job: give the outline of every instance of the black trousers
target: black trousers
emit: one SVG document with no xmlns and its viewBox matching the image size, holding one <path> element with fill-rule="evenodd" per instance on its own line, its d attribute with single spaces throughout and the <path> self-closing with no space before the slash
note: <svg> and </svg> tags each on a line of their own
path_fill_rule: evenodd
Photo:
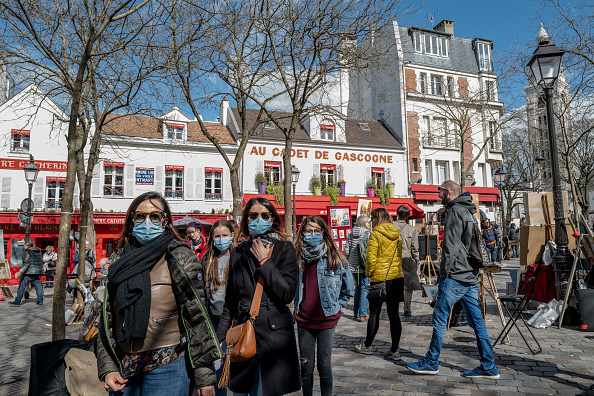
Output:
<svg viewBox="0 0 594 396">
<path fill-rule="evenodd" d="M 399 305 L 404 299 L 404 278 L 398 278 L 386 281 L 386 306 L 389 320 L 392 343 L 391 351 L 394 352 L 398 350 L 402 331 L 402 327 L 399 315 Z M 380 299 L 369 299 L 369 318 L 367 326 L 367 331 L 365 345 L 367 347 L 371 346 L 376 335 L 379 329 L 380 316 L 383 303 Z M 378 282 L 371 282 L 372 285 Z"/>
</svg>

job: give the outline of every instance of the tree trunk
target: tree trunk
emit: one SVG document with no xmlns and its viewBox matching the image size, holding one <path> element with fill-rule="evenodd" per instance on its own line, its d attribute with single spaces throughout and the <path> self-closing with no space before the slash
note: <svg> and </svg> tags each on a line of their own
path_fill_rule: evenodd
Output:
<svg viewBox="0 0 594 396">
<path fill-rule="evenodd" d="M 79 184 L 80 196 L 80 214 L 79 237 L 79 247 L 78 245 L 79 258 L 77 279 L 80 284 L 85 284 L 86 262 L 86 241 L 89 240 L 88 236 L 88 199 L 86 185 L 87 185 L 85 176 L 84 155 L 83 151 L 81 149 L 78 155 L 77 172 L 77 176 Z M 79 311 L 75 313 L 80 313 L 84 307 L 84 297 L 78 289 L 75 293 L 76 297 L 76 301 Z M 89 241 L 89 247 L 92 248 L 91 242 Z"/>
<path fill-rule="evenodd" d="M 242 193 L 239 178 L 239 172 L 238 167 L 230 167 L 230 178 L 232 190 L 233 198 L 233 217 L 235 221 L 241 216 L 243 203 Z"/>
<path fill-rule="evenodd" d="M 292 231 L 292 212 L 291 189 L 291 171 L 292 167 L 291 162 L 292 138 L 286 138 L 285 143 L 285 150 L 283 155 L 284 173 L 284 189 L 285 225 L 285 232 L 291 236 L 292 241 L 294 237 Z"/>
</svg>

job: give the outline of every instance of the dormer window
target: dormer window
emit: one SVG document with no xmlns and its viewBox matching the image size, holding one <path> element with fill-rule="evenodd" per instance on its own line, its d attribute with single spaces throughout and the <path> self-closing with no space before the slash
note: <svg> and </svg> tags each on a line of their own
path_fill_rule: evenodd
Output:
<svg viewBox="0 0 594 396">
<path fill-rule="evenodd" d="M 173 123 L 166 122 L 165 124 L 166 130 L 166 135 L 167 139 L 183 140 L 184 136 L 184 134 L 185 124 Z"/>
<path fill-rule="evenodd" d="M 430 55 L 446 57 L 448 56 L 448 38 L 442 36 L 437 34 L 432 34 L 419 31 L 413 31 L 412 36 L 414 51 L 420 53 L 424 53 Z"/>
<path fill-rule="evenodd" d="M 335 139 L 335 125 L 331 124 L 320 124 L 320 138 L 321 140 L 334 141 Z"/>
<path fill-rule="evenodd" d="M 362 130 L 366 132 L 370 132 L 370 129 L 368 123 L 360 123 L 358 124 L 361 129 Z"/>
<path fill-rule="evenodd" d="M 29 152 L 30 140 L 30 130 L 12 129 L 11 132 L 12 137 L 11 146 L 11 152 L 21 152 L 25 153 Z"/>
<path fill-rule="evenodd" d="M 480 70 L 491 71 L 491 51 L 489 43 L 485 43 L 479 42 L 477 45 L 477 56 Z"/>
</svg>

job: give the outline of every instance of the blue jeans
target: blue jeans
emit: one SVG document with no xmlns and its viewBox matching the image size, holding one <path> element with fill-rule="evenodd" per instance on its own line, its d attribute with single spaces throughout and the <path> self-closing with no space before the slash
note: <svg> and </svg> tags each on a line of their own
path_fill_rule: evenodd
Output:
<svg viewBox="0 0 594 396">
<path fill-rule="evenodd" d="M 109 396 L 160 396 L 164 395 L 171 396 L 186 396 L 191 395 L 194 390 L 194 377 L 188 370 L 186 363 L 186 355 L 170 362 L 167 364 L 142 374 L 129 378 L 123 390 L 116 392 L 109 392 Z"/>
<path fill-rule="evenodd" d="M 496 366 L 493 356 L 493 351 L 485 323 L 483 319 L 478 299 L 479 285 L 473 285 L 457 281 L 450 278 L 441 278 L 438 290 L 438 295 L 432 318 L 433 330 L 431 342 L 427 353 L 425 359 L 430 365 L 438 365 L 440 354 L 442 348 L 448 320 L 452 307 L 457 301 L 462 300 L 469 326 L 474 330 L 477 342 L 481 365 L 484 370 L 489 370 Z"/>
<path fill-rule="evenodd" d="M 498 251 L 499 249 L 493 245 L 491 245 L 487 244 L 486 247 L 487 247 L 487 251 L 490 257 L 492 263 L 493 262 L 498 262 Z"/>
<path fill-rule="evenodd" d="M 519 256 L 519 245 L 512 245 L 512 249 L 514 257 L 518 258 Z"/>
<path fill-rule="evenodd" d="M 43 303 L 43 290 L 40 281 L 40 275 L 24 275 L 21 279 L 18 289 L 16 298 L 15 298 L 14 302 L 20 304 L 27 285 L 30 281 L 35 289 L 37 299 L 37 303 Z"/>
<path fill-rule="evenodd" d="M 369 278 L 366 277 L 364 273 L 360 273 L 352 272 L 353 276 L 355 288 L 354 297 L 354 314 L 360 317 L 368 317 L 368 305 L 367 294 L 368 292 L 367 287 L 369 284 Z"/>
</svg>

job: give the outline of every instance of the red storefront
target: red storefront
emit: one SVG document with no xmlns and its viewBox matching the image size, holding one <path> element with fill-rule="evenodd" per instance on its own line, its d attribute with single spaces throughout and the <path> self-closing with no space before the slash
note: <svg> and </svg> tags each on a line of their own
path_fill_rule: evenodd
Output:
<svg viewBox="0 0 594 396">
<path fill-rule="evenodd" d="M 416 204 L 422 204 L 427 201 L 440 201 L 438 189 L 438 185 L 411 184 L 411 190 L 415 197 L 414 200 Z M 498 188 L 490 187 L 478 187 L 466 186 L 465 191 L 470 193 L 479 195 L 479 202 L 486 203 L 494 203 L 497 205 L 501 205 L 500 198 L 500 193 Z"/>
</svg>

